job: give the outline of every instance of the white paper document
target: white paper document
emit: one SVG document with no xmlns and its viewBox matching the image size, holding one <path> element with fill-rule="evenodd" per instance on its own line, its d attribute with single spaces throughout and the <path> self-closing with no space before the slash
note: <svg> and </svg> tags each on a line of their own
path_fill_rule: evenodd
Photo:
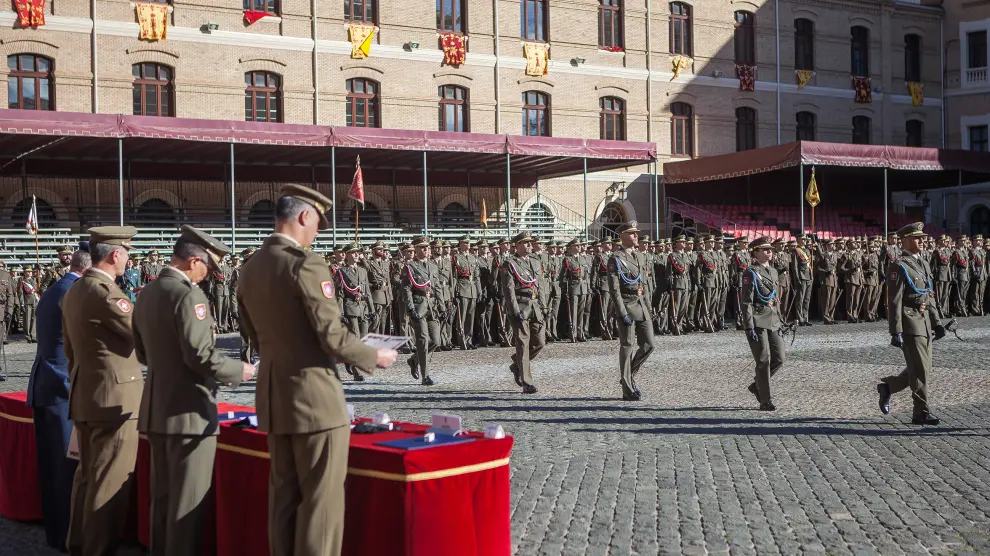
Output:
<svg viewBox="0 0 990 556">
<path fill-rule="evenodd" d="M 391 336 L 379 334 L 368 334 L 361 340 L 370 347 L 378 349 L 391 349 L 396 350 L 409 342 L 410 338 L 403 336 Z"/>
</svg>

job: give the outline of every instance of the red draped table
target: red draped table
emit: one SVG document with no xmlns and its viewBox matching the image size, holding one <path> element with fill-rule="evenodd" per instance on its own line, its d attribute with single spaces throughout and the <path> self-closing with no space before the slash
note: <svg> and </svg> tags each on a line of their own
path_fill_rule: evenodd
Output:
<svg viewBox="0 0 990 556">
<path fill-rule="evenodd" d="M 428 427 L 407 423 L 395 423 L 405 430 L 382 433 L 351 435 L 346 490 L 344 553 L 350 555 L 418 555 L 501 556 L 511 554 L 509 488 L 509 459 L 514 439 L 484 439 L 481 433 L 469 433 L 476 441 L 410 451 L 375 445 L 379 442 L 421 436 Z M 268 554 L 267 513 L 269 458 L 265 434 L 254 430 L 234 428 L 222 423 L 214 474 L 217 504 L 217 556 L 240 556 Z"/>
<path fill-rule="evenodd" d="M 26 405 L 26 392 L 0 393 L 0 515 L 13 520 L 29 521 L 42 520 L 40 487 L 37 468 L 36 442 L 34 433 L 32 409 Z"/>
</svg>

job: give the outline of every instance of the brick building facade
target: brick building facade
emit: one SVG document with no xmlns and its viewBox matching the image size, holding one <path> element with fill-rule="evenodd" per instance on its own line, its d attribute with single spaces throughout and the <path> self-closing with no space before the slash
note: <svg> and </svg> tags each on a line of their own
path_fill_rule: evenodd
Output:
<svg viewBox="0 0 990 556">
<path fill-rule="evenodd" d="M 802 139 L 942 146 L 942 9 L 917 3 L 867 0 L 733 1 L 571 0 L 346 0 L 173 0 L 166 41 L 139 41 L 134 4 L 120 0 L 48 0 L 46 25 L 33 30 L 18 27 L 15 12 L 0 12 L 0 48 L 9 64 L 0 70 L 5 107 L 25 107 L 25 82 L 51 93 L 35 95 L 35 104 L 59 111 L 133 114 L 142 111 L 184 118 L 262 119 L 322 125 L 371 124 L 380 127 L 435 130 L 445 125 L 481 133 L 546 133 L 556 137 L 611 138 L 656 142 L 661 162 L 686 156 L 708 156 Z M 589 219 L 605 214 L 653 222 L 650 168 L 644 166 L 592 176 L 588 183 Z M 550 212 L 583 215 L 584 192 L 580 176 L 541 182 L 540 191 Z M 466 61 L 462 66 L 444 66 L 437 33 L 444 28 L 468 36 Z M 352 59 L 347 26 L 362 18 L 379 27 L 367 59 Z M 223 197 L 204 185 L 157 197 L 170 206 L 206 206 Z M 526 76 L 523 41 L 549 43 L 549 73 L 541 77 Z M 0 182 L 0 196 L 9 211 L 42 183 Z M 49 202 L 70 220 L 76 197 L 91 199 L 97 179 Z M 151 198 L 149 192 L 177 187 L 143 182 L 128 188 L 124 204 L 137 207 Z M 422 207 L 421 194 L 378 194 L 383 209 Z M 458 184 L 440 184 L 451 190 L 435 203 L 457 202 L 474 211 L 481 200 L 456 192 Z M 855 102 L 854 76 L 870 77 L 871 103 Z M 737 65 L 755 66 L 754 91 L 741 92 Z M 246 7 L 272 10 L 272 15 L 248 26 L 243 15 Z M 535 203 L 536 190 L 514 192 L 513 203 L 524 208 Z M 921 82 L 925 100 L 915 105 L 905 82 Z M 257 192 L 238 194 L 237 203 L 258 203 Z M 805 86 L 798 88 L 797 68 L 813 72 Z M 505 203 L 494 191 L 487 201 L 490 212 Z M 115 190 L 107 188 L 105 205 L 116 206 Z M 674 64 L 679 55 L 688 61 L 675 78 Z M 524 125 L 524 114 L 532 115 L 535 125 Z M 456 117 L 438 117 L 450 109 Z"/>
</svg>

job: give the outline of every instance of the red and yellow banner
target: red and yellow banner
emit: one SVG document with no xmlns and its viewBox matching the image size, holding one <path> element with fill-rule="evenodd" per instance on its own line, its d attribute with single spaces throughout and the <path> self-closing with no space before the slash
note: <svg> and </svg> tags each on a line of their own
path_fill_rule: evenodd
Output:
<svg viewBox="0 0 990 556">
<path fill-rule="evenodd" d="M 673 76 L 671 80 L 672 81 L 678 77 L 682 70 L 688 69 L 691 65 L 692 61 L 689 57 L 679 55 L 675 57 L 671 60 L 672 64 L 672 68 Z"/>
<path fill-rule="evenodd" d="M 153 41 L 165 40 L 167 35 L 167 20 L 168 14 L 171 8 L 168 4 L 136 4 L 135 8 L 140 30 L 139 39 Z"/>
<path fill-rule="evenodd" d="M 919 106 L 923 105 L 925 93 L 924 92 L 924 84 L 920 82 L 907 82 L 907 87 L 912 98 L 912 104 L 915 106 Z"/>
<path fill-rule="evenodd" d="M 348 28 L 349 38 L 352 45 L 351 59 L 363 59 L 369 57 L 373 37 L 378 28 L 372 25 L 351 24 Z"/>
<path fill-rule="evenodd" d="M 872 103 L 872 96 L 871 77 L 861 77 L 853 76 L 853 81 L 855 92 L 855 102 L 860 103 Z"/>
<path fill-rule="evenodd" d="M 740 85 L 739 90 L 745 92 L 751 92 L 755 91 L 755 81 L 757 66 L 741 65 L 737 65 L 736 67 Z"/>
<path fill-rule="evenodd" d="M 454 34 L 453 32 L 440 35 L 440 41 L 444 56 L 444 64 L 451 66 L 458 66 L 464 64 L 466 57 L 466 45 L 467 37 Z"/>
<path fill-rule="evenodd" d="M 524 55 L 527 61 L 525 72 L 527 76 L 544 76 L 548 74 L 549 49 L 549 45 L 544 43 L 523 43 L 524 51 Z"/>
<path fill-rule="evenodd" d="M 811 79 L 815 74 L 815 72 L 811 70 L 796 70 L 797 82 L 798 80 L 797 87 L 799 90 L 805 87 L 809 83 Z"/>
<path fill-rule="evenodd" d="M 19 19 L 19 25 L 22 27 L 37 27 L 45 25 L 45 0 L 16 0 L 15 6 Z"/>
</svg>

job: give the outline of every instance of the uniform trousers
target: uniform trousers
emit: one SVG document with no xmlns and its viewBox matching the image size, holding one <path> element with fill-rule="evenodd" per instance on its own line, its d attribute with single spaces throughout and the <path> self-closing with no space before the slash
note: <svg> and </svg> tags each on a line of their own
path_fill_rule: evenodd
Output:
<svg viewBox="0 0 990 556">
<path fill-rule="evenodd" d="M 422 317 L 418 320 L 411 320 L 410 325 L 414 334 L 416 348 L 416 352 L 413 357 L 417 363 L 422 381 L 429 377 L 428 372 L 427 364 L 429 353 L 437 348 L 440 338 L 440 322 L 434 319 L 432 315 Z"/>
<path fill-rule="evenodd" d="M 361 317 L 354 316 L 350 317 L 347 317 L 347 327 L 350 332 L 359 338 L 364 338 L 369 332 L 370 323 L 366 317 Z M 355 377 L 360 373 L 350 365 L 346 365 L 346 370 Z M 366 370 L 367 374 L 371 374 L 371 370 Z"/>
<path fill-rule="evenodd" d="M 719 287 L 717 295 L 718 297 L 717 307 L 714 314 L 714 323 L 717 330 L 721 330 L 725 328 L 725 324 L 724 322 L 726 311 L 726 306 L 728 298 L 728 287 L 724 285 Z"/>
<path fill-rule="evenodd" d="M 913 415 L 918 418 L 929 411 L 927 400 L 927 376 L 932 364 L 932 339 L 926 336 L 914 336 L 904 335 L 902 348 L 907 366 L 899 374 L 886 377 L 880 380 L 888 385 L 891 395 L 910 388 L 913 400 Z"/>
<path fill-rule="evenodd" d="M 673 289 L 670 291 L 671 299 L 671 303 L 672 311 L 670 315 L 672 330 L 679 333 L 685 330 L 687 325 L 687 313 L 689 305 L 689 292 L 685 289 Z"/>
<path fill-rule="evenodd" d="M 270 456 L 269 499 L 269 546 L 271 555 L 312 556 L 335 556 L 341 554 L 344 531 L 344 508 L 345 498 L 344 483 L 346 477 L 350 430 L 348 425 L 327 430 L 303 434 L 268 434 L 267 439 Z"/>
<path fill-rule="evenodd" d="M 862 302 L 863 290 L 863 286 L 860 284 L 850 284 L 847 280 L 845 289 L 846 299 L 846 314 L 847 320 L 854 320 L 858 319 L 859 314 Z"/>
<path fill-rule="evenodd" d="M 799 280 L 795 283 L 793 292 L 794 300 L 793 304 L 795 308 L 797 319 L 799 323 L 805 323 L 809 322 L 809 316 L 812 293 L 812 282 Z M 826 305 L 822 304 L 822 311 Z"/>
<path fill-rule="evenodd" d="M 969 303 L 970 309 L 969 311 L 971 315 L 979 316 L 983 316 L 983 303 L 985 291 L 986 280 L 979 281 L 975 280 L 970 281 Z"/>
<path fill-rule="evenodd" d="M 472 298 L 456 297 L 456 309 L 457 313 L 456 317 L 459 322 L 459 330 L 461 347 L 466 349 L 468 344 L 473 344 L 473 340 L 476 305 L 476 300 Z"/>
<path fill-rule="evenodd" d="M 655 348 L 652 322 L 648 317 L 643 320 L 634 321 L 632 325 L 625 325 L 621 318 L 618 322 L 618 335 L 620 343 L 619 356 L 620 382 L 624 396 L 633 395 L 634 380 L 640 368 Z"/>
<path fill-rule="evenodd" d="M 956 281 L 953 285 L 953 298 L 954 302 L 953 311 L 957 316 L 967 316 L 967 297 L 969 290 L 969 281 L 962 282 Z"/>
<path fill-rule="evenodd" d="M 940 318 L 947 318 L 950 313 L 950 297 L 952 282 L 939 280 L 936 284 L 937 303 L 940 313 Z"/>
<path fill-rule="evenodd" d="M 715 288 L 711 287 L 699 286 L 699 290 L 697 296 L 697 315 L 696 320 L 700 328 L 706 330 L 710 329 L 715 330 L 715 322 L 713 318 L 713 307 L 715 299 Z"/>
<path fill-rule="evenodd" d="M 828 285 L 820 285 L 819 292 L 819 302 L 823 315 L 823 320 L 825 324 L 827 324 L 835 322 L 834 314 L 837 297 L 836 287 Z"/>
<path fill-rule="evenodd" d="M 581 341 L 586 338 L 583 325 L 583 317 L 589 296 L 585 294 L 570 294 L 568 297 L 568 314 L 570 330 L 570 339 L 573 341 Z"/>
<path fill-rule="evenodd" d="M 224 295 L 218 295 L 215 299 L 217 323 L 218 328 L 222 331 L 226 331 L 229 326 L 229 309 L 228 296 Z"/>
<path fill-rule="evenodd" d="M 128 518 L 138 443 L 137 419 L 102 423 L 76 421 L 75 425 L 78 431 L 80 454 L 80 461 L 74 476 L 69 536 L 67 542 L 70 553 L 88 556 L 100 556 L 114 553 L 119 544 L 121 532 Z"/>
<path fill-rule="evenodd" d="M 698 317 L 698 307 L 700 296 L 699 291 L 701 286 L 693 286 L 689 293 L 688 310 L 686 317 L 691 327 L 695 329 L 700 329 L 700 325 Z"/>
<path fill-rule="evenodd" d="M 456 309 L 451 300 L 443 299 L 438 299 L 438 305 L 444 308 L 445 313 L 440 321 L 440 333 L 439 345 L 445 347 L 451 347 L 453 343 L 453 322 L 456 317 Z"/>
<path fill-rule="evenodd" d="M 549 299 L 546 327 L 546 333 L 555 340 L 557 339 L 559 335 L 557 326 L 558 324 L 558 315 L 560 308 L 560 296 L 554 291 Z"/>
<path fill-rule="evenodd" d="M 22 330 L 25 335 L 27 340 L 32 341 L 36 340 L 36 305 L 24 304 L 22 307 L 23 325 Z"/>
<path fill-rule="evenodd" d="M 592 310 L 592 296 L 589 294 L 584 296 L 584 301 L 581 322 L 582 338 L 590 338 L 590 326 Z"/>
<path fill-rule="evenodd" d="M 203 524 L 209 510 L 208 497 L 211 487 L 217 441 L 217 436 L 172 435 L 148 433 L 150 451 L 151 529 L 150 553 L 154 556 L 168 556 L 180 554 L 197 555 L 202 549 Z"/>
<path fill-rule="evenodd" d="M 375 303 L 374 307 L 376 319 L 373 327 L 372 328 L 373 333 L 380 334 L 386 334 L 388 331 L 391 319 L 388 313 L 388 304 L 383 304 Z"/>
<path fill-rule="evenodd" d="M 784 314 L 792 305 L 792 288 L 789 273 L 778 273 L 779 281 L 778 289 L 781 311 L 781 318 L 786 321 L 790 319 L 790 314 Z"/>
<path fill-rule="evenodd" d="M 531 363 L 545 347 L 545 324 L 532 318 L 522 320 L 521 322 L 513 319 L 513 344 L 516 352 L 511 356 L 512 364 L 519 372 L 524 383 L 530 385 L 534 384 L 531 371 Z"/>
<path fill-rule="evenodd" d="M 754 328 L 757 335 L 757 341 L 747 338 L 750 347 L 756 363 L 755 376 L 754 380 L 757 385 L 760 403 L 766 403 L 771 401 L 770 388 L 770 378 L 778 372 L 785 362 L 785 345 L 783 339 L 777 331 L 763 328 Z"/>
<path fill-rule="evenodd" d="M 495 303 L 494 299 L 487 299 L 476 305 L 475 314 L 475 333 L 478 337 L 478 344 L 485 346 L 492 344 L 492 316 L 494 311 Z"/>
<path fill-rule="evenodd" d="M 68 400 L 53 405 L 33 407 L 33 422 L 37 451 L 37 462 L 44 524 L 47 545 L 58 550 L 64 550 L 68 533 L 73 480 L 77 465 L 77 461 L 66 456 L 71 435 L 72 423 L 68 418 Z"/>
</svg>

